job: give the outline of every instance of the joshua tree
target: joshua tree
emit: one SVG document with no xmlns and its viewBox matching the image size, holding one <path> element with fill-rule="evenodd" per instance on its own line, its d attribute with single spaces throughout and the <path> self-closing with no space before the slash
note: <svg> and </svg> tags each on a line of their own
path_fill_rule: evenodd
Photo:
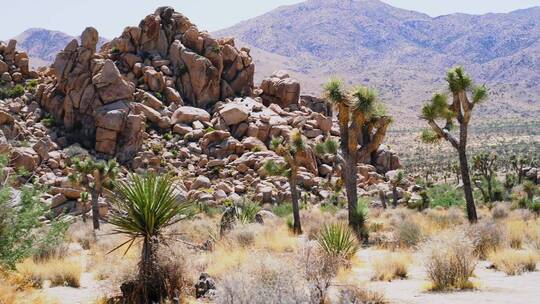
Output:
<svg viewBox="0 0 540 304">
<path fill-rule="evenodd" d="M 129 181 L 113 181 L 114 191 L 108 192 L 112 199 L 113 211 L 108 222 L 115 226 L 114 233 L 126 235 L 129 239 L 113 250 L 114 251 L 128 244 L 127 250 L 138 240 L 142 240 L 141 259 L 139 265 L 139 278 L 133 296 L 137 299 L 130 299 L 131 303 L 160 303 L 166 296 L 165 279 L 157 260 L 158 247 L 164 239 L 164 229 L 169 226 L 187 217 L 191 210 L 191 203 L 179 203 L 176 196 L 173 177 L 166 175 L 161 176 L 151 175 L 145 176 L 131 175 Z"/>
<path fill-rule="evenodd" d="M 390 181 L 392 188 L 393 203 L 393 207 L 396 208 L 398 204 L 398 193 L 397 188 L 403 184 L 405 178 L 404 177 L 404 173 L 402 170 L 398 170 L 396 174 Z"/>
<path fill-rule="evenodd" d="M 468 219 L 472 223 L 477 221 L 477 216 L 474 201 L 467 157 L 466 153 L 468 134 L 468 128 L 472 115 L 473 109 L 479 104 L 487 98 L 487 90 L 485 86 L 473 86 L 471 78 L 466 73 L 462 67 L 457 67 L 448 71 L 446 79 L 452 96 L 452 100 L 449 104 L 447 94 L 435 94 L 430 102 L 422 108 L 421 118 L 427 121 L 430 128 L 425 130 L 422 134 L 422 139 L 427 142 L 436 142 L 443 139 L 449 142 L 458 153 L 461 173 L 467 208 Z M 451 132 L 456 119 L 459 125 L 459 139 Z M 446 122 L 441 128 L 440 121 Z M 468 96 L 470 92 L 472 99 L 471 101 Z"/>
<path fill-rule="evenodd" d="M 377 100 L 375 92 L 368 88 L 359 86 L 355 88 L 349 93 L 345 92 L 342 81 L 335 79 L 331 79 L 324 87 L 325 98 L 338 110 L 338 121 L 340 133 L 340 153 L 337 158 L 342 165 L 342 177 L 345 183 L 347 195 L 349 219 L 349 224 L 359 237 L 363 228 L 361 219 L 359 219 L 357 209 L 357 182 L 358 178 L 357 165 L 358 162 L 370 162 L 372 154 L 377 151 L 383 140 L 386 134 L 387 129 L 391 121 L 390 117 L 386 116 L 382 104 Z"/>
<path fill-rule="evenodd" d="M 523 189 L 527 196 L 527 200 L 530 202 L 532 202 L 534 198 L 534 195 L 536 191 L 537 186 L 531 181 L 527 181 L 523 183 Z"/>
<path fill-rule="evenodd" d="M 494 202 L 493 188 L 493 184 L 497 167 L 497 162 L 496 164 L 497 156 L 494 154 L 486 153 L 485 151 L 473 156 L 473 169 L 475 172 L 473 178 L 474 183 L 481 192 L 486 202 Z M 484 189 L 482 182 L 482 180 L 485 184 L 487 189 Z"/>
<path fill-rule="evenodd" d="M 119 168 L 118 164 L 115 160 L 103 161 L 95 161 L 88 157 L 83 160 L 78 159 L 74 159 L 73 164 L 78 173 L 69 177 L 81 184 L 91 193 L 92 202 L 91 204 L 92 208 L 93 226 L 94 230 L 100 230 L 98 199 L 103 193 L 103 188 L 114 180 L 118 173 Z M 83 212 L 87 212 L 86 211 L 83 205 Z"/>
<path fill-rule="evenodd" d="M 510 163 L 515 172 L 517 177 L 518 177 L 518 184 L 521 184 L 523 181 L 524 172 L 523 174 L 523 168 L 530 166 L 534 163 L 534 159 L 529 158 L 525 155 L 520 154 L 518 155 L 512 155 L 510 158 Z"/>
<path fill-rule="evenodd" d="M 302 232 L 300 220 L 299 203 L 299 193 L 297 187 L 298 173 L 300 166 L 298 155 L 306 151 L 306 140 L 299 130 L 295 129 L 291 134 L 289 142 L 285 142 L 282 137 L 275 138 L 271 139 L 270 148 L 286 160 L 284 164 L 278 163 L 273 160 L 267 161 L 264 166 L 266 172 L 271 175 L 279 175 L 286 176 L 289 182 L 293 212 L 293 232 L 300 235 Z"/>
</svg>

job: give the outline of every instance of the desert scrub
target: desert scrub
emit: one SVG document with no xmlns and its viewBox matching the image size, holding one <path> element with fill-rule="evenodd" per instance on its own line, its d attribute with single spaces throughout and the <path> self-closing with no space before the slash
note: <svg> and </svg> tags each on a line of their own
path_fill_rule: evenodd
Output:
<svg viewBox="0 0 540 304">
<path fill-rule="evenodd" d="M 20 264 L 17 265 L 17 270 L 22 276 L 24 281 L 29 283 L 34 286 L 41 287 L 46 280 L 50 281 L 51 286 L 61 286 L 80 287 L 80 279 L 82 272 L 82 266 L 79 260 L 71 259 L 52 259 L 42 263 L 37 263 L 29 259 Z"/>
<path fill-rule="evenodd" d="M 430 290 L 469 289 L 473 287 L 469 279 L 473 274 L 477 261 L 474 252 L 474 243 L 468 238 L 466 234 L 460 231 L 448 231 L 430 240 L 423 246 L 424 264 L 427 276 L 431 283 Z"/>
<path fill-rule="evenodd" d="M 492 217 L 494 220 L 498 220 L 507 218 L 509 214 L 509 208 L 506 204 L 502 203 L 497 203 L 492 209 L 491 211 Z"/>
<path fill-rule="evenodd" d="M 511 248 L 517 249 L 521 249 L 524 243 L 525 235 L 528 228 L 526 222 L 515 220 L 506 222 L 507 239 L 509 244 Z"/>
<path fill-rule="evenodd" d="M 398 247 L 413 247 L 417 245 L 421 241 L 423 237 L 422 228 L 419 223 L 410 219 L 405 219 L 396 226 L 394 233 L 394 239 Z"/>
<path fill-rule="evenodd" d="M 447 184 L 439 184 L 427 189 L 427 194 L 431 201 L 431 207 L 441 206 L 442 207 L 448 207 L 456 205 L 460 206 L 464 204 L 464 196 L 463 192 L 458 189 L 453 185 Z"/>
<path fill-rule="evenodd" d="M 409 267 L 411 263 L 411 257 L 406 253 L 395 252 L 391 253 L 388 253 L 383 256 L 375 258 L 373 261 L 373 268 L 374 272 L 371 279 L 375 281 L 391 281 L 395 279 L 403 279 L 407 278 L 408 272 Z"/>
<path fill-rule="evenodd" d="M 246 303 L 255 304 L 280 303 L 310 303 L 309 289 L 306 282 L 297 266 L 290 260 L 284 258 L 280 259 L 270 255 L 252 255 L 249 261 L 243 264 L 234 271 L 229 271 L 216 284 L 221 287 L 217 290 L 215 303 L 220 304 L 242 304 Z"/>
<path fill-rule="evenodd" d="M 473 241 L 475 254 L 482 259 L 485 259 L 490 252 L 496 251 L 505 245 L 506 241 L 505 231 L 498 223 L 492 222 L 486 221 L 488 222 L 481 222 L 474 225 L 470 226 L 468 234 L 469 238 Z"/>
<path fill-rule="evenodd" d="M 350 260 L 355 255 L 359 248 L 359 244 L 353 231 L 344 223 L 338 223 L 334 224 L 330 224 L 324 227 L 318 236 L 317 241 L 326 254 L 340 257 L 346 260 Z"/>
<path fill-rule="evenodd" d="M 354 285 L 350 285 L 346 286 L 342 286 L 339 290 L 338 304 L 361 304 L 365 303 L 374 304 L 386 304 L 390 302 L 385 299 L 383 294 L 378 292 L 367 290 L 358 286 Z"/>
<path fill-rule="evenodd" d="M 532 271 L 536 271 L 536 265 L 539 260 L 539 255 L 533 251 L 529 250 L 524 250 L 506 249 L 490 254 L 488 257 L 493 264 L 496 269 L 504 272 L 508 275 L 512 276 L 521 274 L 525 272 Z"/>
</svg>

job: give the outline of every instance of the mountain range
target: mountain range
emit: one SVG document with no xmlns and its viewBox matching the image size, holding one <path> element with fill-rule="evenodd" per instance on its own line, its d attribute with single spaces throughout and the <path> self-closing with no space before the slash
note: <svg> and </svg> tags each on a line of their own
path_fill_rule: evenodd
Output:
<svg viewBox="0 0 540 304">
<path fill-rule="evenodd" d="M 256 63 L 256 77 L 259 81 L 275 70 L 284 69 L 301 81 L 303 93 L 320 94 L 322 84 L 332 76 L 343 78 L 348 85 L 362 84 L 376 87 L 381 97 L 388 104 L 393 116 L 406 119 L 417 116 L 420 105 L 436 91 L 445 90 L 445 70 L 456 65 L 464 65 L 478 84 L 486 84 L 490 89 L 491 102 L 494 106 L 480 108 L 480 114 L 495 118 L 501 115 L 531 118 L 540 116 L 540 6 L 505 13 L 478 15 L 456 14 L 434 17 L 421 13 L 397 8 L 377 0 L 311 0 L 297 4 L 282 7 L 212 34 L 216 36 L 234 36 L 239 45 L 249 47 Z M 21 49 L 29 52 L 33 66 L 51 63 L 58 52 L 74 37 L 58 32 L 41 29 L 31 29 L 16 37 Z"/>
</svg>

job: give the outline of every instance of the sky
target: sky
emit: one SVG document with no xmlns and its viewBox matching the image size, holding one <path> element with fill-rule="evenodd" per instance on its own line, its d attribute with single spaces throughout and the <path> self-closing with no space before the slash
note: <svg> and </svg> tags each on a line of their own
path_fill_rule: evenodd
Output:
<svg viewBox="0 0 540 304">
<path fill-rule="evenodd" d="M 85 27 L 92 25 L 99 31 L 100 35 L 109 39 L 120 35 L 124 27 L 128 25 L 137 25 L 142 18 L 160 6 L 169 5 L 188 16 L 201 29 L 212 31 L 231 26 L 239 22 L 262 14 L 280 6 L 298 3 L 303 0 L 171 0 L 167 1 L 157 0 L 35 0 L 28 1 L 18 0 L 0 0 L 0 5 L 3 11 L 0 20 L 0 40 L 12 38 L 29 28 L 36 27 L 62 31 L 71 35 L 79 35 Z M 491 12 L 507 12 L 517 9 L 540 5 L 540 0 L 390 0 L 382 0 L 394 6 L 426 13 L 432 16 L 436 16 L 458 12 L 474 14 L 481 14 Z"/>
</svg>

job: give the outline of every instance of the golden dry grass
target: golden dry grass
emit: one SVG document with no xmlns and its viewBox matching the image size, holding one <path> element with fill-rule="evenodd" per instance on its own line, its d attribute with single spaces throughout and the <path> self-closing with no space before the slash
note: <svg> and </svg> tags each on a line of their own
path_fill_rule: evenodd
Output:
<svg viewBox="0 0 540 304">
<path fill-rule="evenodd" d="M 536 265 L 540 259 L 539 255 L 536 252 L 529 250 L 506 249 L 491 253 L 488 257 L 493 264 L 495 268 L 504 272 L 508 275 L 518 275 L 530 271 L 536 271 Z"/>
<path fill-rule="evenodd" d="M 17 270 L 24 282 L 28 282 L 35 286 L 42 286 L 45 281 L 50 281 L 51 286 L 61 286 L 80 287 L 80 278 L 83 271 L 81 261 L 72 257 L 71 259 L 52 259 L 42 263 L 37 263 L 29 259 L 17 265 Z"/>
<path fill-rule="evenodd" d="M 0 278 L 0 304 L 57 304 L 57 301 L 54 301 L 45 295 L 40 291 L 35 290 L 31 288 L 25 288 L 17 285 L 9 280 L 11 279 Z M 17 279 L 12 279 L 15 281 Z"/>
<path fill-rule="evenodd" d="M 388 253 L 383 256 L 375 258 L 372 263 L 372 265 L 374 272 L 371 279 L 375 281 L 391 281 L 395 279 L 402 279 L 407 278 L 409 268 L 412 262 L 411 256 L 407 253 L 401 252 L 391 252 L 393 253 Z"/>
<path fill-rule="evenodd" d="M 511 220 L 506 222 L 506 226 L 507 236 L 508 242 L 511 248 L 517 249 L 521 249 L 523 246 L 525 236 L 528 229 L 527 223 L 523 221 L 519 220 Z"/>
</svg>

